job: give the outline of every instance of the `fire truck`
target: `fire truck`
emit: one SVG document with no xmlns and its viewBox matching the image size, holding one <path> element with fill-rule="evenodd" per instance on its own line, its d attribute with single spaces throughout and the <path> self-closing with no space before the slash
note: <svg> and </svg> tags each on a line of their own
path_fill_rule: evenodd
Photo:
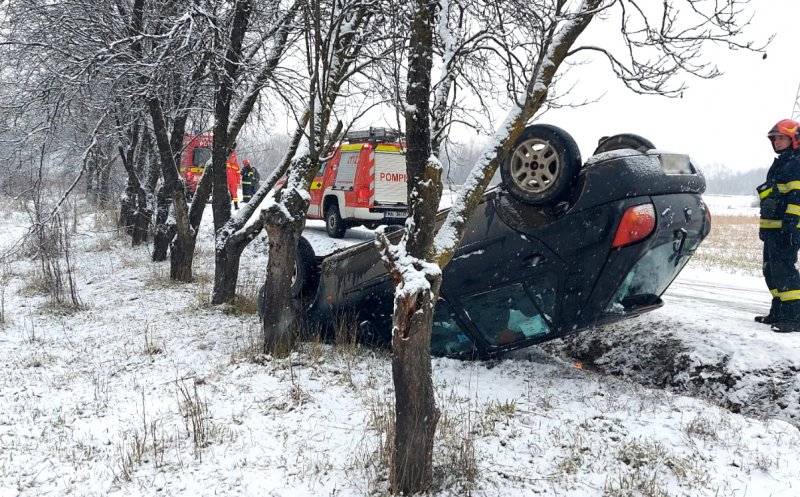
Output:
<svg viewBox="0 0 800 497">
<path fill-rule="evenodd" d="M 383 224 L 403 224 L 407 215 L 407 182 L 404 144 L 400 143 L 401 134 L 394 130 L 383 128 L 371 128 L 364 130 L 347 132 L 343 143 L 336 148 L 330 160 L 323 164 L 310 186 L 311 201 L 306 218 L 325 220 L 327 234 L 333 238 L 342 238 L 349 227 L 364 225 L 370 228 Z"/>
<path fill-rule="evenodd" d="M 213 134 L 185 133 L 183 141 L 183 147 L 181 155 L 179 171 L 181 177 L 185 180 L 187 198 L 191 198 L 196 191 L 199 182 L 206 166 L 211 164 L 212 160 Z M 235 149 L 228 158 L 228 163 L 234 166 L 234 169 L 238 172 L 239 168 Z M 232 193 L 233 198 L 238 197 Z M 231 182 L 229 178 L 229 188 Z"/>
</svg>

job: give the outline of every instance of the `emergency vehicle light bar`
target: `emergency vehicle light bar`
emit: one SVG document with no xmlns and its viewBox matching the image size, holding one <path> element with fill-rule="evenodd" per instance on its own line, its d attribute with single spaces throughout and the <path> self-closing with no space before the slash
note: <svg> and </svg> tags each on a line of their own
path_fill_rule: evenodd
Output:
<svg viewBox="0 0 800 497">
<path fill-rule="evenodd" d="M 345 136 L 346 140 L 351 143 L 359 143 L 371 141 L 377 141 L 382 142 L 391 141 L 395 141 L 404 135 L 400 132 L 391 128 L 375 127 L 377 128 L 370 127 L 370 129 L 349 131 Z"/>
</svg>

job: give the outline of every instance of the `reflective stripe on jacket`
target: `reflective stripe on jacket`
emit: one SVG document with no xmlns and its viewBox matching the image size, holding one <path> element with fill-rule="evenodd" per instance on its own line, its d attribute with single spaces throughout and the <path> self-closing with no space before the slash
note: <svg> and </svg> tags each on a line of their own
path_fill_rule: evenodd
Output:
<svg viewBox="0 0 800 497">
<path fill-rule="evenodd" d="M 759 226 L 760 230 L 770 230 L 781 229 L 785 232 L 794 229 L 800 229 L 800 156 L 797 151 L 791 149 L 782 152 L 776 157 L 767 174 L 766 182 L 757 187 L 761 210 Z"/>
</svg>

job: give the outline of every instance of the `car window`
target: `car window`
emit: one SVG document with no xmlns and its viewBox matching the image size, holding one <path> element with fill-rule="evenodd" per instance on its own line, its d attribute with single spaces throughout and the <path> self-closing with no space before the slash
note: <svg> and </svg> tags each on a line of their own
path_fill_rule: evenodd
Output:
<svg viewBox="0 0 800 497">
<path fill-rule="evenodd" d="M 192 162 L 193 166 L 206 166 L 211 160 L 212 156 L 212 152 L 210 148 L 206 147 L 197 147 L 193 149 Z"/>
<path fill-rule="evenodd" d="M 492 346 L 501 346 L 543 335 L 549 332 L 551 318 L 555 302 L 555 287 L 551 278 L 543 277 L 527 284 L 527 289 L 522 282 L 463 298 L 463 306 L 472 321 L 485 340 Z"/>
<path fill-rule="evenodd" d="M 688 260 L 688 255 L 678 256 L 673 243 L 669 243 L 654 248 L 647 252 L 636 264 L 626 276 L 613 298 L 604 310 L 609 313 L 626 313 L 634 310 L 639 307 L 650 305 L 655 303 Z"/>
<path fill-rule="evenodd" d="M 474 344 L 467 334 L 458 324 L 454 318 L 451 308 L 445 301 L 440 299 L 435 308 L 433 322 L 431 342 L 431 353 L 435 356 L 448 356 L 474 353 L 475 349 Z"/>
</svg>

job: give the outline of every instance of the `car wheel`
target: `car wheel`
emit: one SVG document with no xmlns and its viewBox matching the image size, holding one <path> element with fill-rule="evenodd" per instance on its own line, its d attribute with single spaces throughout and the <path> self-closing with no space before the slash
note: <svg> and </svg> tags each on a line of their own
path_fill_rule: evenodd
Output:
<svg viewBox="0 0 800 497">
<path fill-rule="evenodd" d="M 332 238 L 342 238 L 347 230 L 346 226 L 340 215 L 339 209 L 336 204 L 331 204 L 325 211 L 326 233 Z"/>
<path fill-rule="evenodd" d="M 605 152 L 623 149 L 632 149 L 643 153 L 656 147 L 653 143 L 644 137 L 634 134 L 628 133 L 625 133 L 601 138 L 595 151 L 594 155 Z"/>
<path fill-rule="evenodd" d="M 525 128 L 522 135 L 513 146 L 509 155 L 500 167 L 501 177 L 506 190 L 514 197 L 521 202 L 534 205 L 542 205 L 554 203 L 562 198 L 569 188 L 580 170 L 581 164 L 580 152 L 575 140 L 565 131 L 553 125 L 536 124 Z"/>
</svg>

